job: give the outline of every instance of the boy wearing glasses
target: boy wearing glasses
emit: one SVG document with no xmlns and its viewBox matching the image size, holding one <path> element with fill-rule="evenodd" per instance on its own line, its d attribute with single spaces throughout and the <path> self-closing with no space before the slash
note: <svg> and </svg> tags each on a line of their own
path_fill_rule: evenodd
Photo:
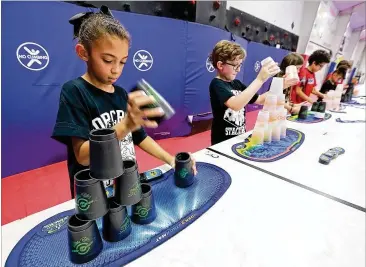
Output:
<svg viewBox="0 0 366 267">
<path fill-rule="evenodd" d="M 243 84 L 239 80 L 235 79 L 240 70 L 242 63 L 246 56 L 246 51 L 237 43 L 225 40 L 222 40 L 216 44 L 210 56 L 210 61 L 217 71 L 216 77 L 211 81 L 209 89 L 210 91 L 210 99 L 213 116 L 213 120 L 211 130 L 211 144 L 214 145 L 238 135 L 245 133 L 245 106 L 252 103 L 263 105 L 265 100 L 265 94 L 259 96 L 257 92 L 266 80 L 278 72 L 278 67 L 276 63 L 272 61 L 262 67 L 256 79 L 247 87 Z"/>
</svg>

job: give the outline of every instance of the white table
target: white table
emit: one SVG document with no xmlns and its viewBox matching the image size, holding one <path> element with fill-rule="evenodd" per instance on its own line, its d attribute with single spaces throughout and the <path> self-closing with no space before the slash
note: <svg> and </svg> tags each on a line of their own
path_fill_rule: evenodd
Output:
<svg viewBox="0 0 366 267">
<path fill-rule="evenodd" d="M 210 148 L 246 163 L 272 173 L 330 195 L 342 201 L 348 202 L 352 205 L 356 205 L 363 209 L 366 207 L 365 188 L 365 162 L 366 158 L 365 145 L 365 123 L 340 123 L 335 121 L 336 118 L 351 120 L 365 120 L 365 110 L 350 107 L 346 107 L 346 114 L 340 113 L 331 113 L 333 117 L 324 122 L 311 124 L 305 124 L 287 121 L 288 128 L 293 128 L 302 131 L 305 135 L 305 140 L 302 145 L 296 151 L 284 158 L 277 161 L 264 163 L 251 161 L 238 156 L 232 152 L 232 146 L 243 141 L 251 132 L 236 137 L 215 145 Z M 347 151 L 328 165 L 323 165 L 318 162 L 320 155 L 333 147 L 341 147 Z"/>
<path fill-rule="evenodd" d="M 214 164 L 226 170 L 231 175 L 232 183 L 228 190 L 217 203 L 190 226 L 158 247 L 128 265 L 132 267 L 160 267 L 164 266 L 175 267 L 200 267 L 204 266 L 257 267 L 261 266 L 276 267 L 365 267 L 365 213 L 327 198 L 286 182 L 224 157 L 214 158 L 206 154 L 209 150 L 203 150 L 193 154 L 197 160 Z M 60 212 L 73 208 L 73 201 L 65 203 L 6 225 L 2 228 L 3 242 L 2 258 L 4 263 L 12 248 L 24 234 L 45 219 Z"/>
</svg>

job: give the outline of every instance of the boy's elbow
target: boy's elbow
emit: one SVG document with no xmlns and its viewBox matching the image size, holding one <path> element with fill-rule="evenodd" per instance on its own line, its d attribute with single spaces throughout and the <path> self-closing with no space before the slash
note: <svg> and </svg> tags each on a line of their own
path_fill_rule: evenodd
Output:
<svg viewBox="0 0 366 267">
<path fill-rule="evenodd" d="M 231 100 L 233 99 L 229 99 L 229 100 L 225 102 L 225 105 L 229 108 L 234 111 L 238 111 L 243 107 L 241 107 L 233 101 Z"/>
</svg>

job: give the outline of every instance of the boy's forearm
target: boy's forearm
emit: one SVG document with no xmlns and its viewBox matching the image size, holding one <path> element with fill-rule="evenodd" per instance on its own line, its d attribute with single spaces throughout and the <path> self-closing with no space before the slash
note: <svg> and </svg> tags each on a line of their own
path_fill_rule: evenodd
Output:
<svg viewBox="0 0 366 267">
<path fill-rule="evenodd" d="M 296 92 L 299 97 L 300 97 L 305 101 L 311 102 L 312 101 L 310 97 L 309 97 L 301 90 L 297 90 Z"/>
<path fill-rule="evenodd" d="M 323 98 L 324 98 L 324 94 L 323 94 L 317 90 L 315 89 L 313 89 L 312 93 L 317 96 Z"/>
<path fill-rule="evenodd" d="M 149 154 L 161 160 L 166 163 L 171 164 L 173 163 L 174 159 L 174 157 L 167 152 L 157 143 L 150 137 L 149 136 L 145 138 L 139 145 L 140 148 Z"/>
<path fill-rule="evenodd" d="M 243 92 L 229 100 L 231 102 L 230 105 L 230 106 L 234 107 L 234 110 L 239 110 L 241 109 L 248 104 L 253 97 L 261 87 L 263 85 L 263 81 L 259 80 L 260 79 L 255 79 Z"/>
</svg>

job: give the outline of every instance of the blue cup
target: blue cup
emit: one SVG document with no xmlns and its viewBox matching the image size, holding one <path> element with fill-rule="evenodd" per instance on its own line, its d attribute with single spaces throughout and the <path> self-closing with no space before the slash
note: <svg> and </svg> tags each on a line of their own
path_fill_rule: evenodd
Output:
<svg viewBox="0 0 366 267">
<path fill-rule="evenodd" d="M 194 174 L 192 169 L 193 163 L 191 159 L 190 154 L 185 152 L 181 152 L 176 155 L 175 160 L 175 167 L 174 178 L 176 186 L 183 188 L 191 186 L 194 182 Z"/>
<path fill-rule="evenodd" d="M 132 229 L 130 219 L 127 213 L 126 206 L 122 206 L 115 202 L 115 199 L 111 198 L 109 201 L 109 212 L 104 216 L 102 221 L 103 223 L 103 232 L 102 230 L 104 240 L 111 242 L 118 242 L 126 238 L 130 234 Z"/>
<path fill-rule="evenodd" d="M 143 183 L 141 184 L 142 198 L 137 204 L 136 204 L 132 206 L 132 214 L 131 218 L 134 223 L 139 224 L 148 224 L 154 221 L 157 215 L 156 212 L 155 204 L 151 186 L 149 184 Z"/>
<path fill-rule="evenodd" d="M 90 261 L 96 258 L 100 254 L 103 249 L 103 243 L 97 226 L 96 221 L 83 221 L 79 219 L 74 215 L 69 218 L 68 225 L 68 237 L 69 253 L 69 257 L 70 261 L 76 264 L 82 264 Z"/>
</svg>

